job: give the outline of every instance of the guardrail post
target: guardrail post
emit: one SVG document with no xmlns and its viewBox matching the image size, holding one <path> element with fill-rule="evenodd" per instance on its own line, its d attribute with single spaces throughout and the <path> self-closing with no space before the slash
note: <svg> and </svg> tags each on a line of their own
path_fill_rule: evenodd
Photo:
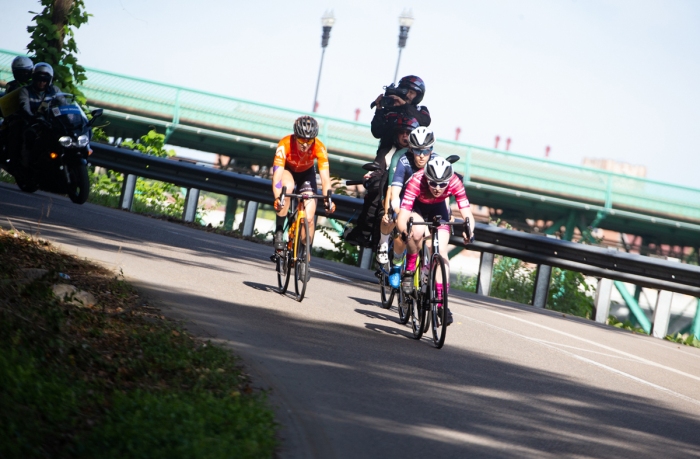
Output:
<svg viewBox="0 0 700 459">
<path fill-rule="evenodd" d="M 490 291 L 492 279 L 494 258 L 494 253 L 482 252 L 481 254 L 479 272 L 477 278 L 477 294 L 488 296 L 490 295 Z"/>
<path fill-rule="evenodd" d="M 539 308 L 545 308 L 547 302 L 550 285 L 552 268 L 546 265 L 538 265 L 537 267 L 532 300 L 532 306 Z"/>
<path fill-rule="evenodd" d="M 373 252 L 371 248 L 362 248 L 360 254 L 360 267 L 363 269 L 370 269 L 372 260 L 372 254 Z"/>
<path fill-rule="evenodd" d="M 195 220 L 198 201 L 199 199 L 200 189 L 191 188 L 187 190 L 185 201 L 183 216 L 183 220 L 186 222 L 192 222 Z"/>
<path fill-rule="evenodd" d="M 668 327 L 670 320 L 670 310 L 673 296 L 673 292 L 660 290 L 657 297 L 656 306 L 654 313 L 653 321 L 652 336 L 662 339 L 668 334 Z"/>
<path fill-rule="evenodd" d="M 608 318 L 610 309 L 610 301 L 612 290 L 614 284 L 611 279 L 599 278 L 595 296 L 595 306 L 596 310 L 595 317 L 596 322 L 605 324 Z"/>
<path fill-rule="evenodd" d="M 700 340 L 700 298 L 697 298 L 697 305 L 695 314 L 694 319 L 691 326 L 691 333 L 696 339 Z"/>
<path fill-rule="evenodd" d="M 656 303 L 656 307 L 654 313 L 653 320 L 652 336 L 662 339 L 668 334 L 668 328 L 670 320 L 670 312 L 673 296 L 673 292 L 659 290 Z M 667 260 L 676 262 L 681 261 L 677 258 L 667 257 Z"/>
<path fill-rule="evenodd" d="M 224 221 L 224 230 L 231 231 L 233 227 L 234 222 L 237 209 L 238 201 L 237 199 L 231 196 L 227 197 L 226 205 Z"/>
<path fill-rule="evenodd" d="M 254 201 L 248 201 L 245 206 L 244 214 L 243 219 L 243 223 L 242 236 L 253 236 L 258 207 L 258 203 Z"/>
<path fill-rule="evenodd" d="M 124 179 L 123 182 L 119 205 L 121 209 L 127 210 L 131 211 L 133 204 L 136 183 L 137 177 L 131 174 L 127 174 Z"/>
</svg>

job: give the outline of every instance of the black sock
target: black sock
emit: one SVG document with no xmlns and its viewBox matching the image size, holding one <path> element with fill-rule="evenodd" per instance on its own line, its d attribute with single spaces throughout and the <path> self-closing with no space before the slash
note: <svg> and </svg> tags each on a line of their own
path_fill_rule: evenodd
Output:
<svg viewBox="0 0 700 459">
<path fill-rule="evenodd" d="M 283 229 L 284 223 L 287 217 L 286 216 L 282 217 L 280 216 L 276 216 L 276 231 L 283 231 Z"/>
</svg>

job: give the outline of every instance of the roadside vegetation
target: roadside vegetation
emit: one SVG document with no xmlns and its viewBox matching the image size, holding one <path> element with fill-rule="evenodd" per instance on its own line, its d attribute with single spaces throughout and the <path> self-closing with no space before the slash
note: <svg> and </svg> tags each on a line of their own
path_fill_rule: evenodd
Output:
<svg viewBox="0 0 700 459">
<path fill-rule="evenodd" d="M 579 273 L 554 267 L 552 271 L 552 278 L 546 308 L 568 314 L 588 319 L 593 319 L 595 289 L 585 282 L 585 276 Z M 502 256 L 495 256 L 490 296 L 523 304 L 531 304 L 535 278 L 536 270 L 520 260 Z M 610 314 L 607 321 L 608 325 L 641 334 L 646 334 L 642 328 L 628 320 L 620 321 Z M 700 348 L 700 341 L 691 334 L 666 335 L 665 339 L 677 343 Z M 452 285 L 457 289 L 469 292 L 476 292 L 476 277 L 466 277 L 462 276 Z"/>
<path fill-rule="evenodd" d="M 169 321 L 120 276 L 90 263 L 59 252 L 48 243 L 15 231 L 0 229 L 0 458 L 62 457 L 109 458 L 248 458 L 271 457 L 276 446 L 274 418 L 264 394 L 254 391 L 238 360 L 228 350 L 194 338 L 175 323 Z"/>
</svg>

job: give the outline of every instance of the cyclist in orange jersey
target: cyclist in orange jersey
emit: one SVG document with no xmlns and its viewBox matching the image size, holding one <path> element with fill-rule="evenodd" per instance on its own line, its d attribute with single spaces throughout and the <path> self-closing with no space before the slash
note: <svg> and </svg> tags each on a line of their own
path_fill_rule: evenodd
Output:
<svg viewBox="0 0 700 459">
<path fill-rule="evenodd" d="M 317 161 L 318 172 L 321 178 L 322 194 L 326 195 L 331 187 L 328 156 L 326 146 L 317 138 L 318 132 L 318 122 L 310 116 L 301 116 L 294 122 L 294 134 L 284 137 L 278 144 L 273 165 L 272 189 L 275 197 L 274 207 L 277 212 L 276 227 L 274 238 L 275 249 L 280 250 L 284 248 L 283 233 L 283 227 L 289 208 L 289 200 L 285 200 L 284 207 L 280 206 L 280 198 L 282 187 L 286 187 L 289 193 L 296 189 L 296 193 L 309 192 L 314 194 L 318 193 L 314 160 Z M 316 201 L 312 199 L 306 201 L 306 212 L 308 217 L 311 241 L 313 241 L 314 229 L 314 217 L 316 209 Z M 327 214 L 335 211 L 335 203 L 331 207 L 326 209 Z"/>
</svg>

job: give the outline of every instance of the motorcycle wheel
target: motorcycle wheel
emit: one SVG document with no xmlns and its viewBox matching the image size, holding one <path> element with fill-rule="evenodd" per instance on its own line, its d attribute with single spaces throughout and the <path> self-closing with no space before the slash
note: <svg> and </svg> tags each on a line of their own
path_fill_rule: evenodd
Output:
<svg viewBox="0 0 700 459">
<path fill-rule="evenodd" d="M 89 195 L 90 187 L 89 178 L 86 164 L 78 164 L 69 167 L 69 174 L 71 182 L 68 186 L 68 196 L 73 203 L 82 204 L 87 201 Z"/>
</svg>

